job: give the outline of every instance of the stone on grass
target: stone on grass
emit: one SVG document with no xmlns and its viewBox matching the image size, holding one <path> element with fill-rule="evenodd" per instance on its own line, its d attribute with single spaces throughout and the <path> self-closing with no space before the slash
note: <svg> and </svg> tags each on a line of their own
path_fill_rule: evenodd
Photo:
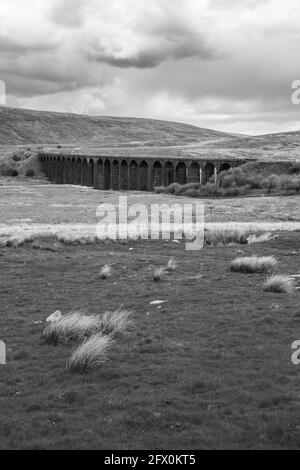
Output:
<svg viewBox="0 0 300 470">
<path fill-rule="evenodd" d="M 51 323 L 61 320 L 62 316 L 62 313 L 59 311 L 57 311 L 55 312 L 47 318 L 46 322 L 49 323 Z"/>
</svg>

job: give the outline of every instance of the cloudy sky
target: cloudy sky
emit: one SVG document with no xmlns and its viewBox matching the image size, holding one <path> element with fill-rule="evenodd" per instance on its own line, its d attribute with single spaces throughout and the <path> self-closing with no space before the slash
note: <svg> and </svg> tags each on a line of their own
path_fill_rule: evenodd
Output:
<svg viewBox="0 0 300 470">
<path fill-rule="evenodd" d="M 300 107 L 291 103 L 291 83 L 300 77 L 299 45 L 300 41 L 300 0 L 77 0 L 0 0 L 0 78 L 7 83 L 7 105 L 35 109 L 103 115 L 147 117 L 185 122 L 214 129 L 252 134 L 300 129 Z"/>
</svg>

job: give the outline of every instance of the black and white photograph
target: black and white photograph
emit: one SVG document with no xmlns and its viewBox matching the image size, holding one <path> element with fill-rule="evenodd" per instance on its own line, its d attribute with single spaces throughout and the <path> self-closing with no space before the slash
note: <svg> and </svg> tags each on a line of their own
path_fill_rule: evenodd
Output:
<svg viewBox="0 0 300 470">
<path fill-rule="evenodd" d="M 98 464 L 131 468 L 147 466 L 199 466 L 203 450 L 300 450 L 300 19 L 299 0 L 25 0 L 0 0 L 0 451 L 98 450 Z"/>
</svg>

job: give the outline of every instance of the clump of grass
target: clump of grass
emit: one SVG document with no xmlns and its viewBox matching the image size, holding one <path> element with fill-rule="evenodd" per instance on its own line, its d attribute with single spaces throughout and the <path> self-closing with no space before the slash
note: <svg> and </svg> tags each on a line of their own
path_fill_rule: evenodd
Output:
<svg viewBox="0 0 300 470">
<path fill-rule="evenodd" d="M 267 232 L 265 233 L 261 233 L 250 235 L 248 238 L 248 244 L 259 243 L 269 241 L 272 239 L 273 235 L 271 232 Z"/>
<path fill-rule="evenodd" d="M 118 333 L 123 333 L 131 322 L 129 318 L 132 312 L 124 309 L 119 309 L 112 312 L 106 312 L 102 315 L 87 315 L 80 311 L 71 312 L 63 317 L 59 320 L 49 324 L 45 329 L 42 336 L 48 343 L 57 344 L 68 341 L 82 340 L 90 337 L 96 334 L 108 335 Z"/>
<path fill-rule="evenodd" d="M 57 243 L 53 243 L 55 244 L 51 245 L 48 243 L 43 243 L 33 242 L 32 245 L 32 249 L 37 250 L 53 252 L 58 252 L 60 248 L 60 245 Z"/>
<path fill-rule="evenodd" d="M 17 248 L 22 247 L 25 243 L 34 241 L 33 240 L 33 236 L 31 235 L 24 235 L 20 234 L 13 237 L 3 238 L 0 242 L 0 246 L 2 247 Z"/>
<path fill-rule="evenodd" d="M 97 237 L 92 235 L 82 236 L 78 234 L 74 234 L 71 233 L 67 234 L 57 235 L 56 237 L 58 241 L 66 245 L 73 246 L 84 246 L 91 245 L 97 243 Z"/>
<path fill-rule="evenodd" d="M 235 259 L 231 264 L 231 271 L 236 272 L 248 274 L 257 273 L 267 273 L 271 271 L 275 268 L 277 264 L 277 260 L 273 256 L 263 257 L 251 256 L 253 257 L 243 257 Z"/>
<path fill-rule="evenodd" d="M 210 230 L 205 232 L 204 238 L 204 242 L 207 246 L 230 245 L 244 245 L 248 244 L 247 234 L 243 231 L 235 230 Z"/>
<path fill-rule="evenodd" d="M 102 315 L 100 320 L 101 326 L 101 333 L 104 335 L 110 335 L 118 333 L 123 333 L 126 329 L 131 323 L 130 317 L 132 313 L 131 311 L 120 308 L 112 312 L 107 311 Z"/>
<path fill-rule="evenodd" d="M 264 292 L 283 293 L 292 294 L 295 290 L 295 284 L 293 280 L 293 279 L 288 276 L 282 275 L 274 275 L 268 278 L 267 278 L 264 284 Z"/>
<path fill-rule="evenodd" d="M 161 281 L 163 276 L 165 273 L 165 267 L 160 267 L 156 269 L 155 268 L 153 275 L 153 279 L 155 282 L 159 282 Z"/>
<path fill-rule="evenodd" d="M 170 259 L 167 265 L 167 268 L 166 269 L 169 274 L 171 274 L 175 272 L 177 268 L 177 264 L 175 260 L 173 258 L 171 259 Z"/>
<path fill-rule="evenodd" d="M 100 276 L 102 280 L 105 280 L 111 278 L 112 273 L 110 265 L 106 264 L 101 270 L 100 272 Z"/>
<path fill-rule="evenodd" d="M 74 352 L 72 356 L 67 363 L 67 370 L 69 371 L 81 373 L 87 372 L 89 370 L 97 368 L 101 366 L 107 359 L 107 350 L 111 347 L 112 343 L 112 336 L 104 336 L 101 334 L 96 334 L 90 338 L 85 340 Z"/>
<path fill-rule="evenodd" d="M 44 330 L 42 335 L 45 340 L 50 343 L 55 344 L 62 342 L 73 340 L 81 340 L 99 332 L 102 330 L 101 315 L 93 316 L 89 316 L 80 311 L 74 311 L 64 316 L 59 320 L 49 324 Z"/>
</svg>

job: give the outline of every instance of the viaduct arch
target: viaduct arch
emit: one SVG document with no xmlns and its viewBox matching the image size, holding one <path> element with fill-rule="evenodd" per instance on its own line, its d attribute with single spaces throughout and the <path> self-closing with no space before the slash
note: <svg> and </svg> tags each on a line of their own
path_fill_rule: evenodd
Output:
<svg viewBox="0 0 300 470">
<path fill-rule="evenodd" d="M 189 159 L 171 159 L 147 157 L 146 158 L 74 155 L 69 155 L 50 153 L 40 153 L 39 156 L 43 172 L 49 180 L 57 184 L 71 184 L 92 187 L 99 190 L 118 190 L 125 191 L 130 190 L 151 191 L 158 186 L 167 186 L 173 183 L 185 184 L 190 183 L 206 184 L 208 182 L 218 183 L 218 176 L 222 172 L 241 165 L 249 160 L 229 160 L 197 158 Z"/>
</svg>

